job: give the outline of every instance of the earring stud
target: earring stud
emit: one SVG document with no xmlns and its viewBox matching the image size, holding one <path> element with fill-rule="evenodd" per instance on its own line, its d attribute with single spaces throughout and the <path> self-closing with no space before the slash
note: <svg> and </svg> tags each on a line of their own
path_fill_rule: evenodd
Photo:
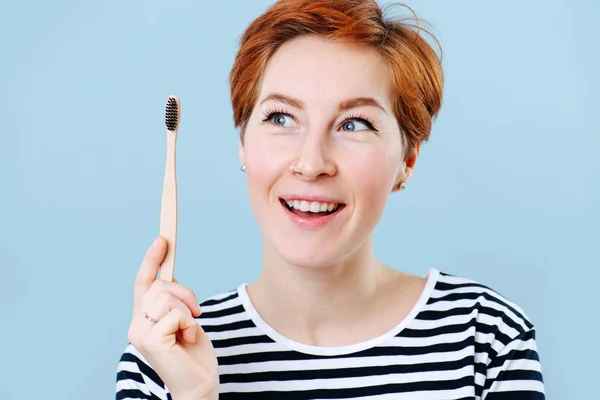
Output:
<svg viewBox="0 0 600 400">
<path fill-rule="evenodd" d="M 244 172 L 246 171 L 246 166 L 244 163 L 243 165 L 241 165 L 240 169 L 243 173 Z"/>
</svg>

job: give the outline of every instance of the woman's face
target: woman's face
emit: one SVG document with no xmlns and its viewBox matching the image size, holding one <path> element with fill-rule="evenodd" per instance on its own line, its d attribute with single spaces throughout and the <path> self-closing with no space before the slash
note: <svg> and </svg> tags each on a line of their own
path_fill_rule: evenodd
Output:
<svg viewBox="0 0 600 400">
<path fill-rule="evenodd" d="M 400 181 L 405 181 L 411 172 L 403 161 L 403 149 L 400 131 L 392 109 L 392 88 L 388 68 L 377 51 L 361 46 L 336 43 L 319 37 L 304 37 L 286 43 L 271 57 L 264 75 L 256 105 L 246 127 L 244 142 L 240 146 L 241 162 L 246 165 L 247 183 L 251 205 L 265 237 L 267 248 L 292 265 L 310 268 L 320 268 L 330 266 L 346 259 L 359 249 L 369 245 L 372 232 L 382 214 L 389 195 Z"/>
</svg>

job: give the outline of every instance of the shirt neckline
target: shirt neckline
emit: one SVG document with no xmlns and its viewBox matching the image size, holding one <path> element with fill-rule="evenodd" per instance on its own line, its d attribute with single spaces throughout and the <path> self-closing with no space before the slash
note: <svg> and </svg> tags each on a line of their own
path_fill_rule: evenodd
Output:
<svg viewBox="0 0 600 400">
<path fill-rule="evenodd" d="M 426 284 L 422 292 L 417 301 L 408 314 L 400 323 L 386 333 L 359 343 L 341 346 L 319 346 L 309 345 L 297 342 L 281 334 L 264 321 L 255 308 L 250 299 L 247 292 L 247 284 L 243 283 L 238 287 L 237 292 L 242 305 L 252 321 L 260 330 L 277 343 L 297 352 L 313 355 L 324 356 L 333 356 L 349 354 L 359 352 L 374 347 L 383 343 L 397 335 L 414 319 L 427 303 L 439 278 L 440 271 L 434 268 L 430 268 L 425 276 L 427 280 Z"/>
</svg>

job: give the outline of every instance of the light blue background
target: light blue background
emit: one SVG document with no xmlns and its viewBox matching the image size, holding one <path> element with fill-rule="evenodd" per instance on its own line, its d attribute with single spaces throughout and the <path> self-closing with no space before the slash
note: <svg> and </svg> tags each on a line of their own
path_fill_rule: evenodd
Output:
<svg viewBox="0 0 600 400">
<path fill-rule="evenodd" d="M 180 282 L 192 287 L 200 298 L 252 281 L 261 269 L 260 236 L 246 199 L 245 185 L 237 157 L 237 132 L 233 129 L 227 80 L 239 36 L 247 24 L 264 10 L 270 1 L 23 1 L 0 2 L 0 170 L 2 223 L 0 233 L 0 399 L 113 399 L 116 364 L 127 342 L 133 279 L 146 249 L 158 232 L 165 149 L 163 106 L 168 95 L 177 94 L 182 100 L 182 122 L 178 141 L 179 229 L 177 276 Z M 407 190 L 394 196 L 377 231 L 377 253 L 387 264 L 421 275 L 430 267 L 483 281 L 521 305 L 536 323 L 549 399 L 590 399 L 596 395 L 598 360 L 598 316 L 600 165 L 598 50 L 600 7 L 596 0 L 479 1 L 415 0 L 407 3 L 432 24 L 444 47 L 446 79 L 445 104 Z"/>
</svg>

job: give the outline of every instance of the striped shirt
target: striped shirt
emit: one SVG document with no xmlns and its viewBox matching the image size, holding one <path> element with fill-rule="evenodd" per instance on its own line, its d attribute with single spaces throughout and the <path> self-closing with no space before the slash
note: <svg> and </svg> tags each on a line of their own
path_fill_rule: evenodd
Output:
<svg viewBox="0 0 600 400">
<path fill-rule="evenodd" d="M 462 399 L 509 400 L 545 400 L 542 374 L 536 346 L 534 326 L 519 307 L 491 289 L 471 280 L 457 277 L 432 269 L 428 274 L 425 289 L 409 315 L 391 331 L 379 337 L 357 344 L 338 347 L 320 347 L 301 344 L 284 337 L 268 325 L 259 315 L 249 300 L 245 284 L 230 292 L 214 296 L 201 303 L 203 313 L 198 321 L 212 341 L 218 358 L 220 381 L 220 399 L 287 399 L 455 400 Z M 125 350 L 118 365 L 116 399 L 171 399 L 168 389 L 139 352 L 130 344 Z"/>
</svg>

